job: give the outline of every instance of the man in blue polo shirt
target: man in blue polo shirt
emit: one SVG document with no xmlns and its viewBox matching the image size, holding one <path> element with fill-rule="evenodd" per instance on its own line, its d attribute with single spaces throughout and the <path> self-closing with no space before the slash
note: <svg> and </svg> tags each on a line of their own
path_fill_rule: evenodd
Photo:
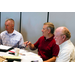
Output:
<svg viewBox="0 0 75 75">
<path fill-rule="evenodd" d="M 16 47 L 20 48 L 24 47 L 24 43 L 23 45 L 24 42 L 22 34 L 18 32 L 15 30 L 14 29 L 14 20 L 12 19 L 7 19 L 5 22 L 5 28 L 6 30 L 2 32 L 1 33 L 1 42 L 2 40 L 1 44 L 7 46 Z"/>
</svg>

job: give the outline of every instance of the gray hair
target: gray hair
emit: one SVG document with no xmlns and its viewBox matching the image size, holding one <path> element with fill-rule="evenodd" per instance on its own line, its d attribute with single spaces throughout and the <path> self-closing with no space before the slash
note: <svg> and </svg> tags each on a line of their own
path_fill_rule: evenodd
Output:
<svg viewBox="0 0 75 75">
<path fill-rule="evenodd" d="M 11 24 L 15 24 L 14 20 L 11 18 L 7 19 L 6 18 L 5 22 L 10 21 L 11 21 Z"/>
<path fill-rule="evenodd" d="M 53 34 L 55 29 L 54 24 L 50 22 L 46 22 L 45 24 L 44 22 L 44 25 L 48 25 L 47 29 L 51 29 L 51 33 Z"/>
</svg>

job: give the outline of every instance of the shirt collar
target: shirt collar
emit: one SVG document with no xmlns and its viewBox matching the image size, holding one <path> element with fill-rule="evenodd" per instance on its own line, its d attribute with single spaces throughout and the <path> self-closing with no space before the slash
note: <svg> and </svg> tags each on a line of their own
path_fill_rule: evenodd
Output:
<svg viewBox="0 0 75 75">
<path fill-rule="evenodd" d="M 60 45 L 58 46 L 61 48 L 70 42 L 70 40 L 68 40 L 64 42 Z"/>
<path fill-rule="evenodd" d="M 9 33 L 12 35 L 15 35 L 15 31 L 14 29 L 13 33 Z M 9 35 L 9 34 L 6 30 L 6 34 Z"/>
<path fill-rule="evenodd" d="M 49 41 L 53 39 L 54 37 L 54 35 L 48 39 L 45 38 L 47 37 L 44 37 L 46 41 L 48 40 Z"/>
</svg>

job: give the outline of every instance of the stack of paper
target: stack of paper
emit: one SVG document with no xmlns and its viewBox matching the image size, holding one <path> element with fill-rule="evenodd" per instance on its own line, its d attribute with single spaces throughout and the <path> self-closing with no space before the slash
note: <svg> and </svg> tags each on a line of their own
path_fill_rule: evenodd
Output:
<svg viewBox="0 0 75 75">
<path fill-rule="evenodd" d="M 5 59 L 9 62 L 17 61 L 21 62 L 21 57 L 19 56 L 4 56 L 2 57 L 7 58 Z"/>
<path fill-rule="evenodd" d="M 13 59 L 20 59 L 22 57 L 20 56 L 3 56 L 4 58 Z"/>
<path fill-rule="evenodd" d="M 9 50 L 11 50 L 12 47 L 8 46 L 0 45 L 0 51 L 5 52 Z"/>
</svg>

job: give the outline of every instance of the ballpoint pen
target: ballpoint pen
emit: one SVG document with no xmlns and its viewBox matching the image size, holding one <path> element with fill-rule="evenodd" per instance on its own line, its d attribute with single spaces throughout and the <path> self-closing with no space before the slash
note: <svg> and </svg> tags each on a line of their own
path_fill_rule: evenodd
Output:
<svg viewBox="0 0 75 75">
<path fill-rule="evenodd" d="M 27 45 L 26 43 L 25 47 L 25 49 Z M 29 43 L 29 42 L 30 41 L 26 42 Z"/>
</svg>

